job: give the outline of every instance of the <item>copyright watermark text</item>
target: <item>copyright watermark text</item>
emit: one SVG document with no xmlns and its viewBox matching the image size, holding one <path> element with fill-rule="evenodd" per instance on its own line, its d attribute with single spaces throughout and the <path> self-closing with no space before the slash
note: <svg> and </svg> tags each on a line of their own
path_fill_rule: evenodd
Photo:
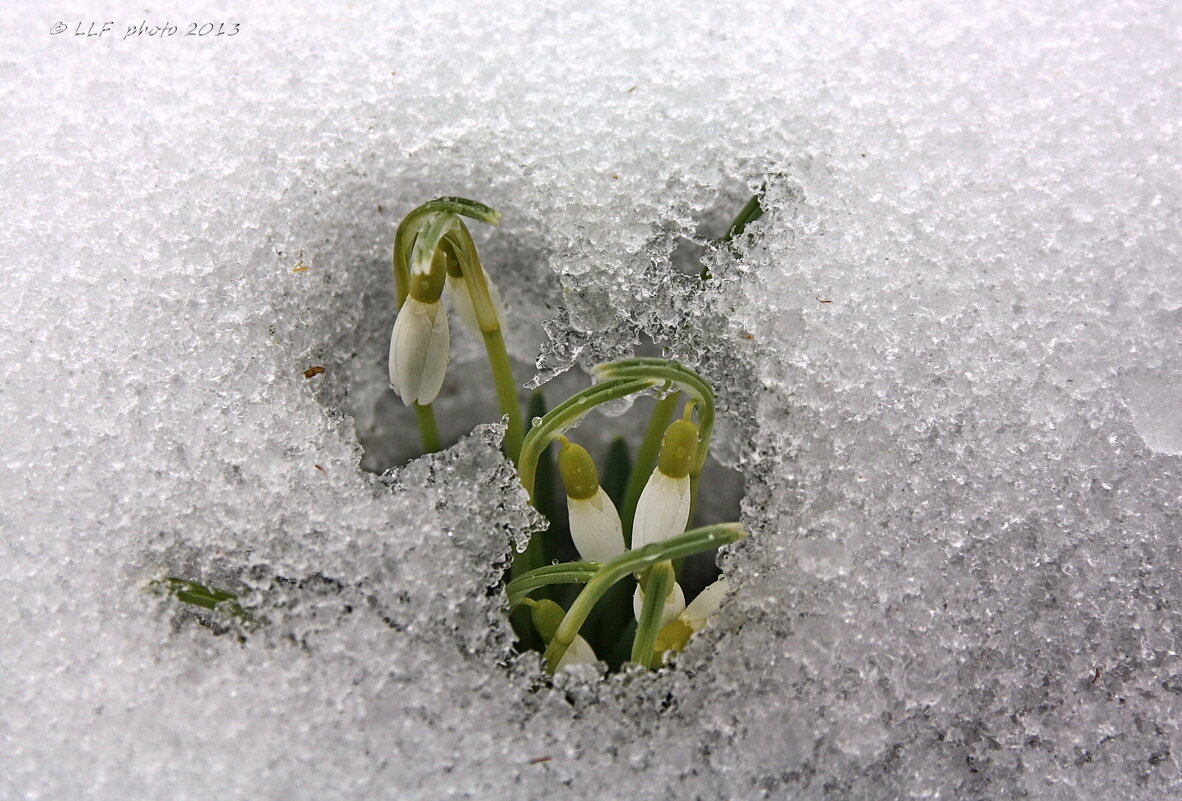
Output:
<svg viewBox="0 0 1182 801">
<path fill-rule="evenodd" d="M 51 36 L 91 39 L 155 39 L 192 37 L 203 38 L 233 37 L 239 34 L 242 23 L 216 21 L 173 23 L 166 21 L 162 24 L 154 24 L 144 20 L 134 24 L 124 24 L 113 21 L 57 21 L 48 29 Z"/>
</svg>

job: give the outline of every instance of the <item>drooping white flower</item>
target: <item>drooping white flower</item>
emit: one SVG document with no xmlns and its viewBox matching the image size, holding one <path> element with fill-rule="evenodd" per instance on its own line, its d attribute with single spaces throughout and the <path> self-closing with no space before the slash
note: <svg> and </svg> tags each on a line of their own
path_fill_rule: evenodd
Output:
<svg viewBox="0 0 1182 801">
<path fill-rule="evenodd" d="M 620 517 L 613 503 L 598 483 L 598 472 L 590 455 L 584 448 L 564 438 L 558 459 L 559 474 L 566 491 L 569 523 L 572 539 L 582 559 L 593 562 L 605 562 L 624 553 L 626 549 Z"/>
<path fill-rule="evenodd" d="M 673 422 L 665 431 L 657 465 L 645 486 L 637 503 L 633 523 L 631 548 L 637 549 L 654 542 L 660 542 L 679 535 L 685 531 L 690 512 L 691 500 L 689 472 L 695 460 L 698 446 L 698 430 L 696 425 L 688 419 L 681 419 Z"/>
<path fill-rule="evenodd" d="M 704 628 L 710 615 L 714 613 L 719 607 L 723 598 L 729 590 L 729 583 L 724 579 L 719 579 L 706 587 L 697 596 L 684 610 L 678 617 L 684 622 L 695 632 Z"/>
<path fill-rule="evenodd" d="M 725 579 L 719 579 L 701 591 L 695 599 L 678 615 L 670 621 L 663 621 L 653 649 L 661 656 L 660 660 L 663 664 L 671 654 L 682 651 L 693 635 L 707 625 L 710 617 L 718 608 L 730 585 Z"/>
<path fill-rule="evenodd" d="M 686 608 L 686 603 L 683 590 L 675 580 L 668 592 L 658 628 L 662 627 L 679 618 Z M 639 621 L 644 603 L 645 594 L 641 587 L 637 585 L 633 599 L 634 617 Z"/>
<path fill-rule="evenodd" d="M 658 467 L 653 472 L 638 501 L 634 518 L 632 537 L 632 548 L 637 549 L 654 542 L 660 542 L 683 533 L 687 524 L 690 508 L 690 481 L 688 475 L 677 478 L 667 476 Z"/>
<path fill-rule="evenodd" d="M 567 649 L 557 666 L 557 670 L 567 669 L 579 664 L 597 664 L 599 660 L 589 643 L 580 635 L 576 635 L 574 640 Z"/>
<path fill-rule="evenodd" d="M 626 549 L 620 517 L 613 503 L 601 487 L 597 487 L 596 493 L 591 498 L 579 499 L 568 495 L 567 499 L 570 530 L 576 548 L 584 561 L 604 563 L 624 553 Z"/>
<path fill-rule="evenodd" d="M 447 286 L 453 307 L 463 323 L 475 337 L 480 338 L 482 334 L 469 288 L 468 281 L 461 276 L 457 276 L 449 272 L 447 276 Z M 485 280 L 499 327 L 502 331 L 506 331 L 503 303 L 498 289 L 489 276 L 485 274 Z"/>
<path fill-rule="evenodd" d="M 547 644 L 555 637 L 557 630 L 563 619 L 565 612 L 557 603 L 547 599 L 529 600 L 531 619 L 536 630 Z M 556 666 L 556 670 L 562 670 L 578 664 L 595 664 L 599 661 L 590 644 L 580 635 L 576 634 Z"/>
<path fill-rule="evenodd" d="M 442 385 L 449 357 L 450 337 L 447 315 L 440 301 L 426 302 L 409 296 L 398 314 L 392 331 L 389 358 L 390 385 L 407 406 L 416 403 L 424 406 L 434 401 Z"/>
</svg>

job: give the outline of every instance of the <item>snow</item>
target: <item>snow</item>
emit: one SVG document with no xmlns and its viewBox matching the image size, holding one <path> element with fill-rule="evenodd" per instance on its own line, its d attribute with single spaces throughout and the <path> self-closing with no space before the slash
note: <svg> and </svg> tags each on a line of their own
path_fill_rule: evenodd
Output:
<svg viewBox="0 0 1182 801">
<path fill-rule="evenodd" d="M 0 676 L 0 796 L 18 798 L 821 798 L 1162 798 L 1182 785 L 1180 374 L 1182 346 L 1180 17 L 1173 3 L 778 4 L 494 3 L 297 7 L 268 0 L 237 8 L 211 1 L 175 8 L 58 11 L 33 2 L 4 7 L 1 255 L 8 308 L 0 323 Z M 522 381 L 537 378 L 554 398 L 587 383 L 583 368 L 658 340 L 718 389 L 717 456 L 745 476 L 742 518 L 753 535 L 720 558 L 734 595 L 668 671 L 601 678 L 590 668 L 545 681 L 536 655 L 513 656 L 495 585 L 511 551 L 537 524 L 496 444 L 499 433 L 479 349 L 456 328 L 454 361 L 438 405 L 447 452 L 377 476 L 416 453 L 413 423 L 385 385 L 393 293 L 388 252 L 398 219 L 420 202 L 445 193 L 473 197 L 503 212 L 502 227 L 471 226 L 510 312 L 509 346 Z M 234 587 L 266 626 L 216 633 L 144 588 L 166 574 Z M 709 245 L 753 192 L 766 185 L 766 214 L 730 249 Z M 234 37 L 184 37 L 188 22 L 239 22 Z M 169 19 L 177 36 L 121 38 L 129 26 Z M 117 22 L 103 37 L 74 36 L 92 20 Z M 589 427 L 639 426 L 625 418 L 589 417 Z"/>
</svg>

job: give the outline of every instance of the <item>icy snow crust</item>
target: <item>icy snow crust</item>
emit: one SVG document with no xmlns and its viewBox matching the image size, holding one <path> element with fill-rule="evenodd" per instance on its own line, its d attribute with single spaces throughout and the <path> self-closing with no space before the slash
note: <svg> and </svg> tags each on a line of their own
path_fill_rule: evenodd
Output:
<svg viewBox="0 0 1182 801">
<path fill-rule="evenodd" d="M 1179 790 L 1182 721 L 1179 379 L 1182 357 L 1179 15 L 1174 1 L 1136 4 L 815 4 L 464 3 L 302 10 L 285 3 L 193 4 L 148 22 L 240 21 L 236 38 L 119 40 L 144 12 L 113 13 L 114 35 L 91 39 L 49 33 L 58 13 L 38 4 L 4 9 L 2 162 L 5 301 L 0 348 L 0 588 L 0 795 L 6 798 L 1040 798 L 1163 798 Z M 737 590 L 710 634 L 696 638 L 675 668 L 659 675 L 571 676 L 547 686 L 534 656 L 514 660 L 494 585 L 510 549 L 535 524 L 489 427 L 384 479 L 359 470 L 358 426 L 379 426 L 393 295 L 387 256 L 397 220 L 418 202 L 443 193 L 472 196 L 504 212 L 500 230 L 473 229 L 515 320 L 509 341 L 524 382 L 543 339 L 540 377 L 628 352 L 642 332 L 664 340 L 719 387 L 719 453 L 748 474 L 743 516 L 753 535 L 721 560 Z M 235 588 L 267 627 L 218 635 L 142 588 L 170 572 Z M 732 251 L 705 251 L 714 278 L 701 290 L 697 253 L 764 181 L 769 212 Z M 483 367 L 471 342 L 460 343 L 441 407 L 464 408 Z"/>
</svg>

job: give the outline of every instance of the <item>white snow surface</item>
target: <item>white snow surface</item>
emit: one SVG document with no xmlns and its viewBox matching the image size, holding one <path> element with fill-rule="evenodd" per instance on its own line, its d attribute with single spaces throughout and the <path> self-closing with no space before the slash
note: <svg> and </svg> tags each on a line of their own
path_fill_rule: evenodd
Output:
<svg viewBox="0 0 1182 801">
<path fill-rule="evenodd" d="M 1176 2 L 591 3 L 531 2 L 293 4 L 264 1 L 159 5 L 8 3 L 1 12 L 0 261 L 7 305 L 0 328 L 0 797 L 38 799 L 1166 798 L 1182 790 L 1182 474 L 1179 392 L 1182 363 L 1182 19 Z M 718 387 L 717 454 L 747 475 L 742 518 L 753 534 L 720 559 L 734 590 L 712 627 L 663 673 L 542 677 L 537 656 L 513 657 L 496 585 L 512 545 L 536 525 L 491 425 L 382 479 L 361 470 L 358 434 L 382 425 L 393 296 L 388 254 L 397 220 L 418 203 L 444 193 L 473 197 L 502 211 L 503 226 L 472 228 L 510 308 L 510 345 L 523 382 L 621 355 L 651 336 Z M 234 587 L 266 626 L 217 634 L 144 586 L 168 574 Z M 449 441 L 496 414 L 471 402 L 483 369 L 477 349 L 461 342 L 439 406 Z M 705 248 L 712 277 L 701 283 L 699 255 L 752 192 L 766 185 L 768 213 L 733 248 Z M 236 36 L 185 37 L 190 22 L 239 23 Z M 173 37 L 121 37 L 139 22 L 177 24 Z M 111 20 L 110 34 L 78 37 L 76 25 Z"/>
</svg>

